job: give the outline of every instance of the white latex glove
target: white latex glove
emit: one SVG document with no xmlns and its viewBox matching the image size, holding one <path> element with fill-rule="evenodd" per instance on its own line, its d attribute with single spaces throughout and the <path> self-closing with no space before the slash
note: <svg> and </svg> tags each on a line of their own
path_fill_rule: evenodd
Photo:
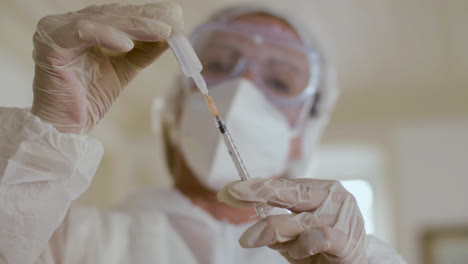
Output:
<svg viewBox="0 0 468 264">
<path fill-rule="evenodd" d="M 39 21 L 34 38 L 35 75 L 33 88 L 34 92 L 34 100 L 31 112 L 45 121 L 53 125 L 60 131 L 80 134 L 87 131 L 102 119 L 122 90 L 135 76 L 138 72 L 154 61 L 168 46 L 165 40 L 174 28 L 178 30 L 182 27 L 182 12 L 179 5 L 172 3 L 157 3 L 142 5 L 116 5 L 92 6 L 79 11 L 45 17 Z"/>
<path fill-rule="evenodd" d="M 227 185 L 218 193 L 218 199 L 233 206 L 252 206 L 251 202 L 264 203 L 271 206 L 286 208 L 292 211 L 292 215 L 273 215 L 262 219 L 246 230 L 239 240 L 242 247 L 249 248 L 268 246 L 277 250 L 291 263 L 315 263 L 356 264 L 366 263 L 365 242 L 366 237 L 363 219 L 353 195 L 348 192 L 339 182 L 334 181 L 311 179 L 296 179 L 290 180 L 262 179 L 259 178 L 241 182 L 234 182 Z"/>
</svg>

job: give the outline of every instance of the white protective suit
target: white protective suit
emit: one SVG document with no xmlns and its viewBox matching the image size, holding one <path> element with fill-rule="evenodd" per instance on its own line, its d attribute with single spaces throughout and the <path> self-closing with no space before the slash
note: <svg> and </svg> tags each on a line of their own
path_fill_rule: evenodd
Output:
<svg viewBox="0 0 468 264">
<path fill-rule="evenodd" d="M 0 108 L 0 263 L 81 263 L 222 263 L 287 263 L 285 259 L 277 252 L 268 248 L 246 249 L 240 247 L 237 240 L 249 225 L 235 225 L 216 220 L 200 209 L 192 205 L 188 199 L 175 190 L 149 190 L 139 192 L 118 208 L 107 212 L 100 212 L 95 209 L 69 207 L 72 201 L 87 189 L 92 179 L 103 153 L 102 145 L 96 140 L 83 136 L 59 133 L 50 125 L 45 123 L 25 110 L 10 108 Z M 368 263 L 405 263 L 395 250 L 374 238 L 368 236 L 366 251 Z"/>
</svg>

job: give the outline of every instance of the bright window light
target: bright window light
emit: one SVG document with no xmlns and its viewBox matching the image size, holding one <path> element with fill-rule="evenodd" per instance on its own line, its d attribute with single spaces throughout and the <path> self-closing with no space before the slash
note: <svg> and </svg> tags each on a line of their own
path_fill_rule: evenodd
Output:
<svg viewBox="0 0 468 264">
<path fill-rule="evenodd" d="M 357 202 L 363 216 L 365 222 L 365 226 L 367 234 L 374 234 L 374 213 L 373 206 L 374 198 L 372 186 L 367 181 L 359 179 L 357 180 L 346 180 L 340 181 L 345 188 L 351 193 L 353 194 Z"/>
</svg>

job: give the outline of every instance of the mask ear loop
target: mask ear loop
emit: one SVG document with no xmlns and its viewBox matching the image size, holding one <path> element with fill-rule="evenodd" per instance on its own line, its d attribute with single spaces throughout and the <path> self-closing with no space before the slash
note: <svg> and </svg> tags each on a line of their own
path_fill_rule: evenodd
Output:
<svg viewBox="0 0 468 264">
<path fill-rule="evenodd" d="M 294 137 L 298 136 L 301 133 L 308 115 L 312 106 L 315 102 L 315 96 L 318 91 L 318 87 L 321 79 L 321 75 L 320 64 L 316 64 L 319 65 L 316 67 L 314 76 L 316 76 L 315 78 L 311 78 L 309 84 L 304 91 L 303 96 L 307 96 L 307 97 L 298 116 L 298 117 L 294 123 L 291 128 L 292 134 L 291 136 Z M 317 60 L 318 58 L 312 54 L 312 60 Z"/>
<path fill-rule="evenodd" d="M 296 123 L 293 127 L 292 135 L 297 136 L 304 126 L 305 122 L 313 103 L 315 103 L 315 95 L 317 94 L 319 85 L 321 81 L 322 74 L 320 60 L 316 53 L 309 54 L 311 62 L 313 62 L 311 66 L 315 65 L 313 74 L 317 77 L 312 77 L 310 82 L 308 86 L 305 90 L 306 94 L 308 94 L 308 97 L 307 101 L 302 109 L 298 119 L 297 119 Z M 309 93 L 306 92 L 310 91 Z"/>
<path fill-rule="evenodd" d="M 305 101 L 299 114 L 299 115 L 291 129 L 292 133 L 291 136 L 292 138 L 296 137 L 301 133 L 305 123 L 305 121 L 312 105 L 313 101 L 313 96 L 309 96 L 311 97 Z"/>
</svg>

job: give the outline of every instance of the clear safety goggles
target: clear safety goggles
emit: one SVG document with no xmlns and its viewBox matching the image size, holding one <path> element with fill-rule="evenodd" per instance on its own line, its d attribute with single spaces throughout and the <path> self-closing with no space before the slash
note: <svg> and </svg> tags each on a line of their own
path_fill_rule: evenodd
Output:
<svg viewBox="0 0 468 264">
<path fill-rule="evenodd" d="M 318 54 L 312 49 L 305 46 L 292 34 L 274 26 L 260 26 L 247 23 L 235 22 L 233 23 L 211 23 L 199 27 L 191 34 L 190 39 L 203 65 L 202 74 L 209 87 L 232 78 L 245 77 L 253 81 L 263 94 L 287 116 L 292 126 L 296 127 L 309 111 L 320 80 L 320 60 Z"/>
</svg>

